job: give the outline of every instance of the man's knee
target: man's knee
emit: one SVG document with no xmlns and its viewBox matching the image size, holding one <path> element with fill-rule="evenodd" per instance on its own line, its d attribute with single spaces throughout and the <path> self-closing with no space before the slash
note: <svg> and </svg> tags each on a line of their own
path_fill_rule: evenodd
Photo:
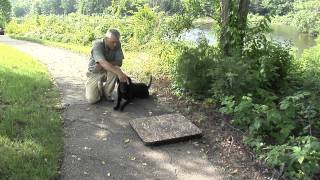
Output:
<svg viewBox="0 0 320 180">
<path fill-rule="evenodd" d="M 98 102 L 100 99 L 101 98 L 87 98 L 87 102 L 90 104 L 94 104 Z"/>
</svg>

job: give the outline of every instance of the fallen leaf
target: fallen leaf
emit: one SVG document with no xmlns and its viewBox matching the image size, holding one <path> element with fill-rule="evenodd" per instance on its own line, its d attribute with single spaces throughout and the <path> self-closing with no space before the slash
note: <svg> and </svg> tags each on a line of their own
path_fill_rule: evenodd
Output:
<svg viewBox="0 0 320 180">
<path fill-rule="evenodd" d="M 111 175 L 111 173 L 109 173 L 106 175 L 110 177 Z"/>
<path fill-rule="evenodd" d="M 105 161 L 100 162 L 104 165 L 105 165 Z"/>
<path fill-rule="evenodd" d="M 234 174 L 238 173 L 238 170 L 236 168 L 233 172 L 232 170 L 232 174 Z"/>
<path fill-rule="evenodd" d="M 137 159 L 135 157 L 131 157 L 131 158 L 129 159 L 133 161 Z"/>
<path fill-rule="evenodd" d="M 130 141 L 130 139 L 126 139 L 125 141 L 124 139 L 124 143 L 129 143 Z"/>
<path fill-rule="evenodd" d="M 147 166 L 147 163 L 142 163 L 143 166 Z"/>
<path fill-rule="evenodd" d="M 82 159 L 80 158 L 76 159 L 79 161 Z"/>
<path fill-rule="evenodd" d="M 101 139 L 104 141 L 105 141 L 108 139 L 106 138 Z"/>
<path fill-rule="evenodd" d="M 86 175 L 90 174 L 88 172 L 84 171 L 84 174 Z"/>
</svg>

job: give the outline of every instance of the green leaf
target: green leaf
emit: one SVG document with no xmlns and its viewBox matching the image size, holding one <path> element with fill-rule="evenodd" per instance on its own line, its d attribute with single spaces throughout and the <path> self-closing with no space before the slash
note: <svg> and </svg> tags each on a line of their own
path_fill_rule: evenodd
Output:
<svg viewBox="0 0 320 180">
<path fill-rule="evenodd" d="M 260 119 L 255 119 L 255 121 L 253 125 L 254 129 L 258 130 L 261 126 L 261 124 L 259 120 Z"/>
<path fill-rule="evenodd" d="M 300 156 L 298 159 L 298 161 L 301 165 L 302 164 L 304 160 L 304 156 Z"/>
</svg>

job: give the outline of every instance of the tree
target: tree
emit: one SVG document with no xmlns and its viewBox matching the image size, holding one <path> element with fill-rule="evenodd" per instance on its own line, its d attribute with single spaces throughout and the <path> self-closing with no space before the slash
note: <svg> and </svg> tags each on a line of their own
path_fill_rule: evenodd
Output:
<svg viewBox="0 0 320 180">
<path fill-rule="evenodd" d="M 0 27 L 4 27 L 6 23 L 10 21 L 11 11 L 11 5 L 9 1 L 7 0 L 0 0 Z"/>
<path fill-rule="evenodd" d="M 294 0 L 262 0 L 261 3 L 262 7 L 264 7 L 268 9 L 270 11 L 274 12 L 274 14 L 282 16 L 288 14 L 289 12 L 293 10 L 293 8 Z"/>
<path fill-rule="evenodd" d="M 221 26 L 220 35 L 220 40 L 219 44 L 222 51 L 224 55 L 229 56 L 236 51 L 241 50 L 243 46 L 245 34 L 247 26 L 247 18 L 249 7 L 250 0 L 221 0 L 221 11 L 220 28 Z"/>
<path fill-rule="evenodd" d="M 77 11 L 81 13 L 81 14 L 85 14 L 88 15 L 102 13 L 110 4 L 111 6 L 111 0 L 79 0 L 77 6 Z"/>
<path fill-rule="evenodd" d="M 62 14 L 61 1 L 59 0 L 42 0 L 40 6 L 42 15 L 43 14 L 47 14 L 45 15 L 54 14 Z"/>
<path fill-rule="evenodd" d="M 39 14 L 37 15 L 42 14 L 41 9 L 41 3 L 38 1 L 34 1 L 31 6 L 30 11 L 31 14 Z"/>
<path fill-rule="evenodd" d="M 22 17 L 26 15 L 28 12 L 29 14 L 29 8 L 27 6 L 20 4 L 19 5 L 13 6 L 13 15 L 16 17 Z"/>
<path fill-rule="evenodd" d="M 76 11 L 76 0 L 61 0 L 61 7 L 63 10 L 63 12 L 64 14 L 68 14 Z"/>
</svg>

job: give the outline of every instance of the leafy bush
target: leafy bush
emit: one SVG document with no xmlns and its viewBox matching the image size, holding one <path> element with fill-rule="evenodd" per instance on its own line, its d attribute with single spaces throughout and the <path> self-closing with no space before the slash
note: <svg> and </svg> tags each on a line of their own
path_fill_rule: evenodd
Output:
<svg viewBox="0 0 320 180">
<path fill-rule="evenodd" d="M 319 172 L 320 168 L 320 144 L 319 140 L 315 137 L 311 136 L 302 136 L 300 137 L 290 137 L 289 141 L 285 144 L 272 146 L 268 146 L 264 148 L 265 154 L 261 155 L 261 158 L 265 159 L 268 164 L 274 166 L 278 167 L 283 166 L 284 170 L 284 175 L 293 179 L 313 179 L 313 175 L 318 172 Z"/>
<path fill-rule="evenodd" d="M 302 78 L 304 82 L 304 87 L 310 89 L 310 88 L 317 93 L 319 93 L 320 92 L 319 87 L 320 89 L 320 44 L 318 44 L 318 45 L 314 47 L 304 51 L 303 55 L 301 56 L 299 60 L 297 60 L 299 70 L 302 75 Z"/>
<path fill-rule="evenodd" d="M 185 92 L 191 93 L 195 95 L 203 95 L 207 93 L 211 86 L 212 80 L 209 72 L 210 68 L 214 63 L 215 59 L 213 59 L 218 53 L 217 49 L 209 46 L 206 40 L 201 40 L 198 46 L 196 47 L 181 46 L 180 49 L 181 55 L 177 58 L 175 68 L 175 87 Z"/>
<path fill-rule="evenodd" d="M 285 175 L 289 177 L 299 178 L 311 178 L 319 170 L 320 144 L 317 138 L 311 135 L 316 135 L 320 128 L 318 120 L 319 112 L 315 106 L 311 94 L 307 92 L 303 92 L 290 96 L 284 97 L 279 104 L 259 104 L 255 103 L 251 95 L 242 97 L 241 101 L 237 103 L 232 96 L 226 96 L 222 102 L 223 107 L 219 110 L 224 113 L 233 115 L 234 119 L 232 123 L 248 130 L 245 139 L 245 143 L 256 150 L 267 163 L 273 166 L 279 166 L 283 164 L 287 167 Z M 273 145 L 266 145 L 268 144 L 275 144 Z"/>
</svg>

